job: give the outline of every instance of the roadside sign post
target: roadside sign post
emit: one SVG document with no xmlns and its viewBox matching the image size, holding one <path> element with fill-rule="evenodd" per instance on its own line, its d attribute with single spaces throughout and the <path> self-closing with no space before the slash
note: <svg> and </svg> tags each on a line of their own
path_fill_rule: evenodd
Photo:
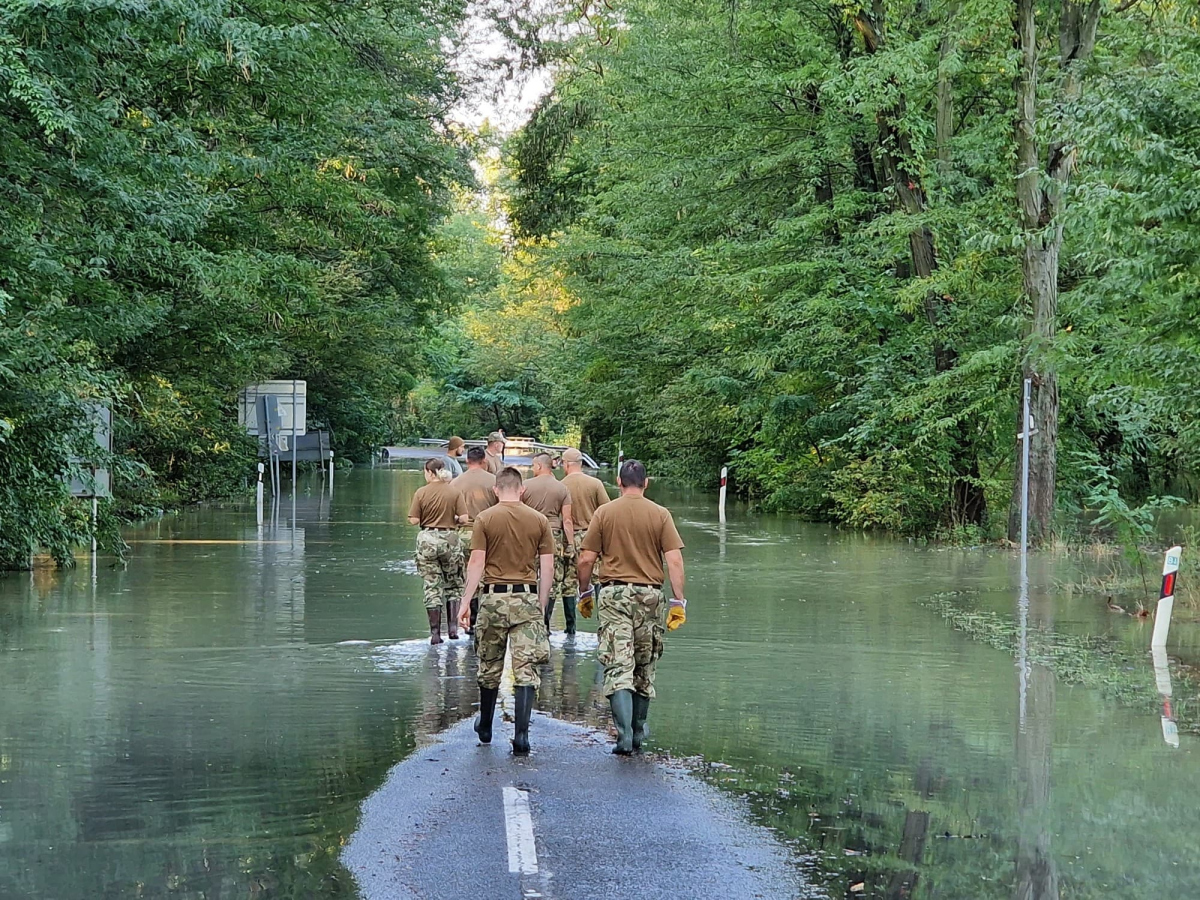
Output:
<svg viewBox="0 0 1200 900">
<path fill-rule="evenodd" d="M 260 461 L 257 465 L 258 478 L 257 476 L 256 496 L 257 523 L 262 526 L 263 523 L 264 489 L 263 478 L 265 467 Z"/>
<path fill-rule="evenodd" d="M 1182 547 L 1174 546 L 1166 552 L 1163 570 L 1163 578 L 1155 618 L 1151 647 L 1165 648 L 1168 636 L 1173 608 L 1176 578 L 1180 563 Z"/>
</svg>

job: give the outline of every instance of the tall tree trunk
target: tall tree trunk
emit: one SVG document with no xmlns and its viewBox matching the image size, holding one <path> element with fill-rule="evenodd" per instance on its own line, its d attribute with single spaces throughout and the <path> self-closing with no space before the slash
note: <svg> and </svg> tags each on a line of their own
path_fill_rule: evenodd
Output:
<svg viewBox="0 0 1200 900">
<path fill-rule="evenodd" d="M 958 10 L 958 4 L 952 6 L 948 14 L 944 33 L 939 44 L 935 120 L 935 141 L 939 175 L 945 177 L 950 170 L 951 157 L 950 142 L 953 135 L 953 86 L 950 71 L 949 59 L 956 47 L 957 41 L 956 21 Z"/>
<path fill-rule="evenodd" d="M 1023 287 L 1031 312 L 1025 337 L 1021 376 L 1031 380 L 1031 413 L 1038 433 L 1031 438 L 1029 470 L 1029 518 L 1031 543 L 1040 544 L 1051 538 L 1054 519 L 1059 399 L 1057 377 L 1046 351 L 1057 333 L 1058 282 L 1065 194 L 1073 168 L 1075 149 L 1066 136 L 1068 126 L 1061 113 L 1062 104 L 1078 96 L 1081 83 L 1080 67 L 1093 52 L 1100 13 L 1100 0 L 1062 0 L 1059 30 L 1060 66 L 1056 94 L 1055 136 L 1047 148 L 1045 169 L 1040 162 L 1037 138 L 1037 97 L 1039 68 L 1037 41 L 1036 0 L 1015 0 L 1014 24 L 1020 59 L 1016 88 L 1017 199 L 1020 222 L 1026 234 L 1023 261 Z M 1010 541 L 1019 539 L 1022 468 L 1019 442 L 1008 528 Z M 1018 401 L 1018 433 L 1024 429 Z"/>
</svg>

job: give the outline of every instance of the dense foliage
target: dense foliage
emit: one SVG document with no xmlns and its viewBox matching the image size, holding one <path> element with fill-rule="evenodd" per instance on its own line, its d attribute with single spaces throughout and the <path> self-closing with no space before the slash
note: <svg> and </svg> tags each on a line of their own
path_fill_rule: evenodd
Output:
<svg viewBox="0 0 1200 900">
<path fill-rule="evenodd" d="M 560 59 L 553 90 L 506 148 L 508 208 L 515 235 L 496 288 L 469 316 L 477 331 L 454 345 L 438 398 L 512 428 L 581 429 L 596 454 L 612 458 L 622 431 L 624 448 L 708 482 L 730 461 L 735 484 L 767 505 L 851 524 L 914 533 L 1003 534 L 1009 524 L 1022 371 L 1033 375 L 1039 435 L 1034 437 L 1035 518 L 1044 499 L 1060 528 L 1111 484 L 1132 505 L 1166 492 L 1194 497 L 1197 442 L 1196 318 L 1200 132 L 1195 128 L 1200 70 L 1195 6 L 1179 2 L 1006 0 L 850 3 L 823 0 L 750 0 L 740 3 L 633 0 L 619 5 L 574 4 L 573 37 L 546 49 Z M 490 410 L 482 397 L 450 396 L 463 385 L 514 392 Z M 1025 144 L 1014 128 L 1022 96 L 1027 100 Z M 1018 155 L 1032 153 L 1036 166 L 1018 172 Z M 1014 25 L 1030 27 L 1025 57 Z"/>
<path fill-rule="evenodd" d="M 114 466 L 118 504 L 132 512 L 223 494 L 243 487 L 256 453 L 233 415 L 236 392 L 250 382 L 268 378 L 307 378 L 311 427 L 331 428 L 338 451 L 358 457 L 386 434 L 394 399 L 412 387 L 421 330 L 440 299 L 429 236 L 450 202 L 449 185 L 469 177 L 444 115 L 459 90 L 449 64 L 463 12 L 461 0 L 266 0 L 257 4 L 138 0 L 5 0 L 0 6 L 0 209 L 4 218 L 0 250 L 0 565 L 22 565 L 39 545 L 63 561 L 90 526 L 63 486 L 74 444 L 82 449 L 80 401 L 100 397 L 113 403 L 117 425 Z"/>
</svg>

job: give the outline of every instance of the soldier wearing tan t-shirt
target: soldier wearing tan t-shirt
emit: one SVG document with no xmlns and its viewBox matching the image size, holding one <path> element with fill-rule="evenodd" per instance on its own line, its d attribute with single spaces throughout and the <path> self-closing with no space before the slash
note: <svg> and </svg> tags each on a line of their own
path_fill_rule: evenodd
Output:
<svg viewBox="0 0 1200 900">
<path fill-rule="evenodd" d="M 554 476 L 551 457 L 543 451 L 532 458 L 533 477 L 526 481 L 523 503 L 547 516 L 555 543 L 555 579 L 545 617 L 546 627 L 549 632 L 551 618 L 555 605 L 564 597 L 564 586 L 567 579 L 567 571 L 574 566 L 574 530 L 570 491 Z M 573 609 L 570 625 L 574 625 Z"/>
<path fill-rule="evenodd" d="M 471 550 L 472 525 L 474 520 L 482 511 L 498 503 L 494 490 L 495 478 L 486 468 L 485 452 L 482 448 L 474 447 L 466 453 L 467 471 L 453 481 L 453 485 L 461 494 L 465 509 L 458 517 L 460 543 L 463 549 L 464 567 L 464 581 L 466 561 L 469 557 Z M 472 599 L 471 608 L 472 612 L 467 634 L 473 635 L 478 611 L 479 598 L 478 594 Z"/>
<path fill-rule="evenodd" d="M 577 448 L 567 448 L 561 457 L 566 476 L 561 480 L 571 495 L 572 518 L 574 527 L 574 537 L 573 546 L 576 560 L 581 552 L 581 545 L 595 511 L 610 500 L 604 484 L 599 479 L 582 472 L 582 454 Z M 567 634 L 574 634 L 576 630 L 576 606 L 578 594 L 577 567 L 569 564 L 562 586 L 562 602 Z M 593 568 L 593 580 L 600 580 L 599 564 Z"/>
<path fill-rule="evenodd" d="M 446 615 L 448 636 L 452 639 L 458 639 L 457 626 L 452 607 L 461 590 L 464 576 L 462 552 L 457 531 L 457 518 L 462 502 L 461 494 L 450 483 L 450 474 L 443 460 L 434 457 L 426 462 L 424 468 L 426 484 L 414 493 L 408 512 L 408 523 L 420 526 L 416 547 L 416 566 L 424 584 L 424 602 L 429 623 L 432 645 L 441 643 L 441 621 L 444 610 Z"/>
<path fill-rule="evenodd" d="M 540 681 L 536 666 L 549 660 L 549 645 L 543 618 L 553 580 L 554 543 L 546 517 L 521 503 L 523 485 L 519 471 L 508 466 L 496 479 L 494 490 L 500 503 L 481 512 L 474 520 L 471 555 L 458 618 L 464 626 L 470 622 L 470 601 L 481 584 L 482 590 L 475 635 L 480 695 L 480 715 L 474 727 L 482 744 L 491 742 L 492 721 L 507 649 L 512 654 L 515 701 L 514 755 L 529 753 L 528 732 L 533 700 Z"/>
<path fill-rule="evenodd" d="M 490 474 L 497 475 L 505 466 L 503 455 L 505 443 L 505 436 L 500 432 L 493 432 L 488 435 L 485 453 L 485 465 Z"/>
<path fill-rule="evenodd" d="M 654 682 L 656 664 L 663 652 L 666 629 L 674 630 L 685 621 L 683 545 L 669 511 L 644 497 L 647 480 L 644 466 L 638 460 L 626 460 L 618 477 L 622 496 L 594 511 L 579 559 L 580 611 L 590 617 L 592 596 L 591 577 L 596 559 L 601 558 L 605 579 L 600 588 L 597 607 L 599 619 L 599 659 L 604 668 L 604 683 L 619 737 L 613 752 L 624 755 L 641 748 L 650 701 L 655 697 Z M 667 569 L 675 599 L 666 602 L 662 590 L 664 563 Z"/>
</svg>

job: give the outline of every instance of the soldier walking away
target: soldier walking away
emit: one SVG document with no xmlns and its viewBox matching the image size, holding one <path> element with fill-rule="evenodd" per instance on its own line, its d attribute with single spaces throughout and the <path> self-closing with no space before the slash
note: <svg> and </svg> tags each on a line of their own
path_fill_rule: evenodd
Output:
<svg viewBox="0 0 1200 900">
<path fill-rule="evenodd" d="M 492 432 L 487 436 L 486 453 L 486 468 L 491 474 L 496 475 L 505 467 L 503 456 L 505 437 L 502 432 Z"/>
<path fill-rule="evenodd" d="M 561 459 L 566 474 L 561 482 L 571 493 L 571 513 L 574 530 L 573 548 L 576 560 L 580 554 L 582 542 L 596 509 L 610 501 L 604 483 L 598 479 L 583 472 L 582 454 L 577 448 L 569 448 L 562 453 Z M 570 564 L 567 568 L 562 587 L 562 599 L 566 634 L 571 635 L 576 634 L 576 604 L 578 592 L 577 566 Z M 592 577 L 595 582 L 600 580 L 599 564 L 593 567 Z"/>
<path fill-rule="evenodd" d="M 604 573 L 598 596 L 599 659 L 604 669 L 604 686 L 618 734 L 613 752 L 624 756 L 642 748 L 650 702 L 655 696 L 655 668 L 664 648 L 665 630 L 674 630 L 685 622 L 683 544 L 669 511 L 644 497 L 647 480 L 644 466 L 638 460 L 626 460 L 618 473 L 621 497 L 595 510 L 579 558 L 580 612 L 590 618 L 595 592 L 590 583 L 594 565 L 599 557 Z M 664 562 L 667 568 L 675 599 L 665 602 L 662 588 Z"/>
<path fill-rule="evenodd" d="M 416 548 L 416 566 L 424 584 L 424 603 L 428 617 L 432 644 L 441 644 L 441 621 L 444 609 L 446 614 L 449 639 L 458 639 L 457 623 L 453 613 L 453 604 L 462 590 L 463 565 L 456 520 L 460 512 L 461 494 L 450 484 L 450 474 L 441 458 L 432 458 L 426 461 L 424 468 L 426 484 L 414 493 L 408 513 L 408 523 L 420 526 Z"/>
<path fill-rule="evenodd" d="M 532 478 L 525 482 L 524 503 L 547 517 L 555 543 L 555 558 L 554 583 L 545 613 L 545 625 L 549 633 L 551 618 L 556 602 L 562 598 L 567 569 L 574 566 L 574 534 L 570 491 L 554 476 L 550 454 L 542 452 L 532 458 Z"/>
<path fill-rule="evenodd" d="M 452 436 L 447 443 L 446 453 L 443 460 L 451 474 L 452 479 L 456 479 L 464 473 L 461 464 L 462 453 L 465 443 L 461 437 L 456 436 Z"/>
<path fill-rule="evenodd" d="M 458 533 L 464 561 L 464 568 L 471 551 L 472 526 L 475 519 L 481 512 L 495 505 L 498 501 L 494 490 L 495 476 L 486 470 L 485 451 L 477 446 L 467 452 L 467 471 L 452 483 L 463 500 L 457 517 L 460 527 Z M 473 635 L 479 608 L 479 591 L 471 598 L 471 615 L 467 634 Z"/>
<path fill-rule="evenodd" d="M 481 512 L 474 520 L 471 555 L 459 611 L 460 624 L 470 624 L 470 599 L 482 583 L 482 593 L 475 636 L 481 711 L 474 727 L 481 743 L 491 743 L 493 717 L 507 649 L 511 653 L 515 691 L 515 722 L 512 753 L 522 755 L 529 753 L 529 726 L 534 698 L 541 681 L 536 667 L 549 660 L 549 644 L 543 618 L 553 579 L 554 543 L 546 517 L 521 503 L 523 488 L 521 474 L 514 468 L 506 466 L 496 478 L 494 490 L 500 503 Z"/>
</svg>

